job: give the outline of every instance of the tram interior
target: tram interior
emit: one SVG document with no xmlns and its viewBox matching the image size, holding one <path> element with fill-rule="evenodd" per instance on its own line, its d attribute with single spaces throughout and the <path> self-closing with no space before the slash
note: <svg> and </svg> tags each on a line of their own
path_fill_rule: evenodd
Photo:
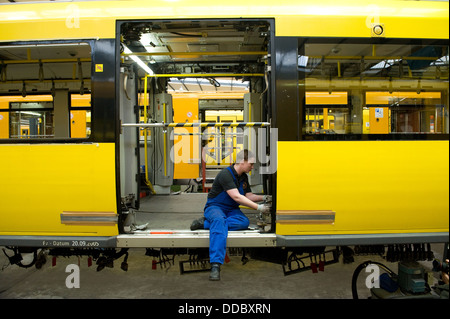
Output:
<svg viewBox="0 0 450 319">
<path fill-rule="evenodd" d="M 268 121 L 267 80 L 265 76 L 269 36 L 269 23 L 265 21 L 242 21 L 238 20 L 220 21 L 205 20 L 201 21 L 172 21 L 126 22 L 121 25 L 121 77 L 127 97 L 121 99 L 121 110 L 124 122 L 133 123 L 212 123 L 261 122 Z M 140 198 L 130 196 L 123 199 L 126 207 L 136 207 L 130 219 L 133 225 L 147 224 L 150 229 L 188 229 L 193 220 L 202 216 L 207 194 L 217 173 L 222 169 L 233 163 L 239 150 L 247 148 L 257 154 L 256 136 L 259 130 L 236 127 L 216 127 L 124 128 L 122 148 L 122 195 L 135 194 Z M 249 177 L 253 193 L 265 193 L 269 191 L 268 179 L 258 173 L 258 162 Z M 256 211 L 242 208 L 252 222 L 251 227 L 258 230 L 257 223 L 261 224 Z M 132 105 L 136 104 L 129 92 L 134 92 L 140 108 L 139 116 L 133 111 Z M 139 160 L 133 150 L 138 145 L 132 141 L 139 135 Z M 136 173 L 140 178 L 139 190 L 133 180 Z M 270 215 L 264 223 L 270 228 Z"/>
</svg>

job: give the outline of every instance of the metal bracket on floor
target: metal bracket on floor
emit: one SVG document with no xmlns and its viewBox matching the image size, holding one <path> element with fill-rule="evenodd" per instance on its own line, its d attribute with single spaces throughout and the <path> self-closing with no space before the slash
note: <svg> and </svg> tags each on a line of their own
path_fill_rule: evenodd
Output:
<svg viewBox="0 0 450 319">
<path fill-rule="evenodd" d="M 156 270 L 158 264 L 159 264 L 161 269 L 166 267 L 166 262 L 169 266 L 174 265 L 175 255 L 177 254 L 177 250 L 176 249 L 166 248 L 162 248 L 158 250 L 156 249 L 150 248 L 146 248 L 146 252 L 145 255 L 151 257 L 153 257 L 152 264 L 152 270 Z"/>
<path fill-rule="evenodd" d="M 285 276 L 309 270 L 316 274 L 319 271 L 324 271 L 325 265 L 333 264 L 338 262 L 339 258 L 339 253 L 338 249 L 334 249 L 325 251 L 325 247 L 314 247 L 312 248 L 294 249 L 288 256 L 286 261 L 282 263 L 283 272 Z"/>
<path fill-rule="evenodd" d="M 201 248 L 195 249 L 188 249 L 189 259 L 187 260 L 179 262 L 180 271 L 180 275 L 187 273 L 191 273 L 207 271 L 211 270 L 209 259 L 209 249 Z"/>
</svg>

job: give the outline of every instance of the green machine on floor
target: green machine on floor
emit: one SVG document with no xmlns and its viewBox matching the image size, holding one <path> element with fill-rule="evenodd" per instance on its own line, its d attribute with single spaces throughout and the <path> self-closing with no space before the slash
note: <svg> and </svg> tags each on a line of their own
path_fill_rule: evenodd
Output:
<svg viewBox="0 0 450 319">
<path fill-rule="evenodd" d="M 357 267 L 353 274 L 352 281 L 352 291 L 353 299 L 358 299 L 356 284 L 360 272 L 369 265 L 375 265 L 384 270 L 386 272 L 379 276 L 379 281 L 370 288 L 371 295 L 370 299 L 436 299 L 449 298 L 448 292 L 449 288 L 449 284 L 440 284 L 436 285 L 431 288 L 427 282 L 427 278 L 428 274 L 423 267 L 417 261 L 403 261 L 398 263 L 398 274 L 394 273 L 391 269 L 378 262 L 366 261 Z M 439 272 L 443 271 L 448 273 L 448 264 L 435 260 L 433 263 L 433 271 Z"/>
</svg>

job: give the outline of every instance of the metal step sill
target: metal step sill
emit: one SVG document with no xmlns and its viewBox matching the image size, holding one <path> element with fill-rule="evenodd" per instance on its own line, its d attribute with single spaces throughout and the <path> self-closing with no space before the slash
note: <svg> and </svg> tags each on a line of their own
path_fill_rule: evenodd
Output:
<svg viewBox="0 0 450 319">
<path fill-rule="evenodd" d="M 117 236 L 117 247 L 124 248 L 185 248 L 209 248 L 209 230 L 198 230 L 194 231 L 186 230 L 166 230 L 152 230 L 136 231 L 131 234 L 121 234 Z M 276 247 L 276 234 L 272 233 L 262 233 L 257 230 L 245 230 L 241 231 L 228 231 L 227 247 Z"/>
</svg>

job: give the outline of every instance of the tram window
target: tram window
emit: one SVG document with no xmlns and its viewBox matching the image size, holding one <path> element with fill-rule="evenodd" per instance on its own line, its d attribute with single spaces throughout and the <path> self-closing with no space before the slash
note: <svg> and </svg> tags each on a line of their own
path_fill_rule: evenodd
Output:
<svg viewBox="0 0 450 319">
<path fill-rule="evenodd" d="M 305 119 L 306 133 L 309 134 L 316 134 L 320 133 L 325 134 L 346 134 L 349 127 L 348 122 L 350 121 L 349 116 L 349 109 L 347 108 L 319 107 L 315 106 L 306 106 L 306 113 Z"/>
<path fill-rule="evenodd" d="M 10 104 L 10 111 L 9 115 L 10 121 L 10 130 L 9 134 L 11 138 L 37 138 L 54 137 L 53 102 L 15 102 Z"/>
<path fill-rule="evenodd" d="M 91 97 L 90 93 L 91 77 L 91 46 L 86 43 L 38 43 L 0 46 L 0 71 L 1 76 L 0 87 L 0 139 L 51 139 L 86 138 L 90 136 Z"/>
<path fill-rule="evenodd" d="M 310 139 L 322 134 L 351 135 L 366 135 L 378 134 L 376 138 L 390 135 L 394 135 L 399 138 L 406 135 L 410 138 L 421 135 L 430 138 L 449 133 L 448 105 L 449 53 L 448 45 L 441 41 L 407 41 L 379 40 L 375 44 L 371 40 L 333 39 L 299 39 L 298 69 L 300 93 L 300 101 L 305 101 L 303 108 L 303 138 Z"/>
<path fill-rule="evenodd" d="M 344 134 L 348 133 L 350 120 L 350 113 L 348 105 L 348 96 L 347 92 L 306 92 L 305 123 L 305 130 L 306 134 Z"/>
</svg>

